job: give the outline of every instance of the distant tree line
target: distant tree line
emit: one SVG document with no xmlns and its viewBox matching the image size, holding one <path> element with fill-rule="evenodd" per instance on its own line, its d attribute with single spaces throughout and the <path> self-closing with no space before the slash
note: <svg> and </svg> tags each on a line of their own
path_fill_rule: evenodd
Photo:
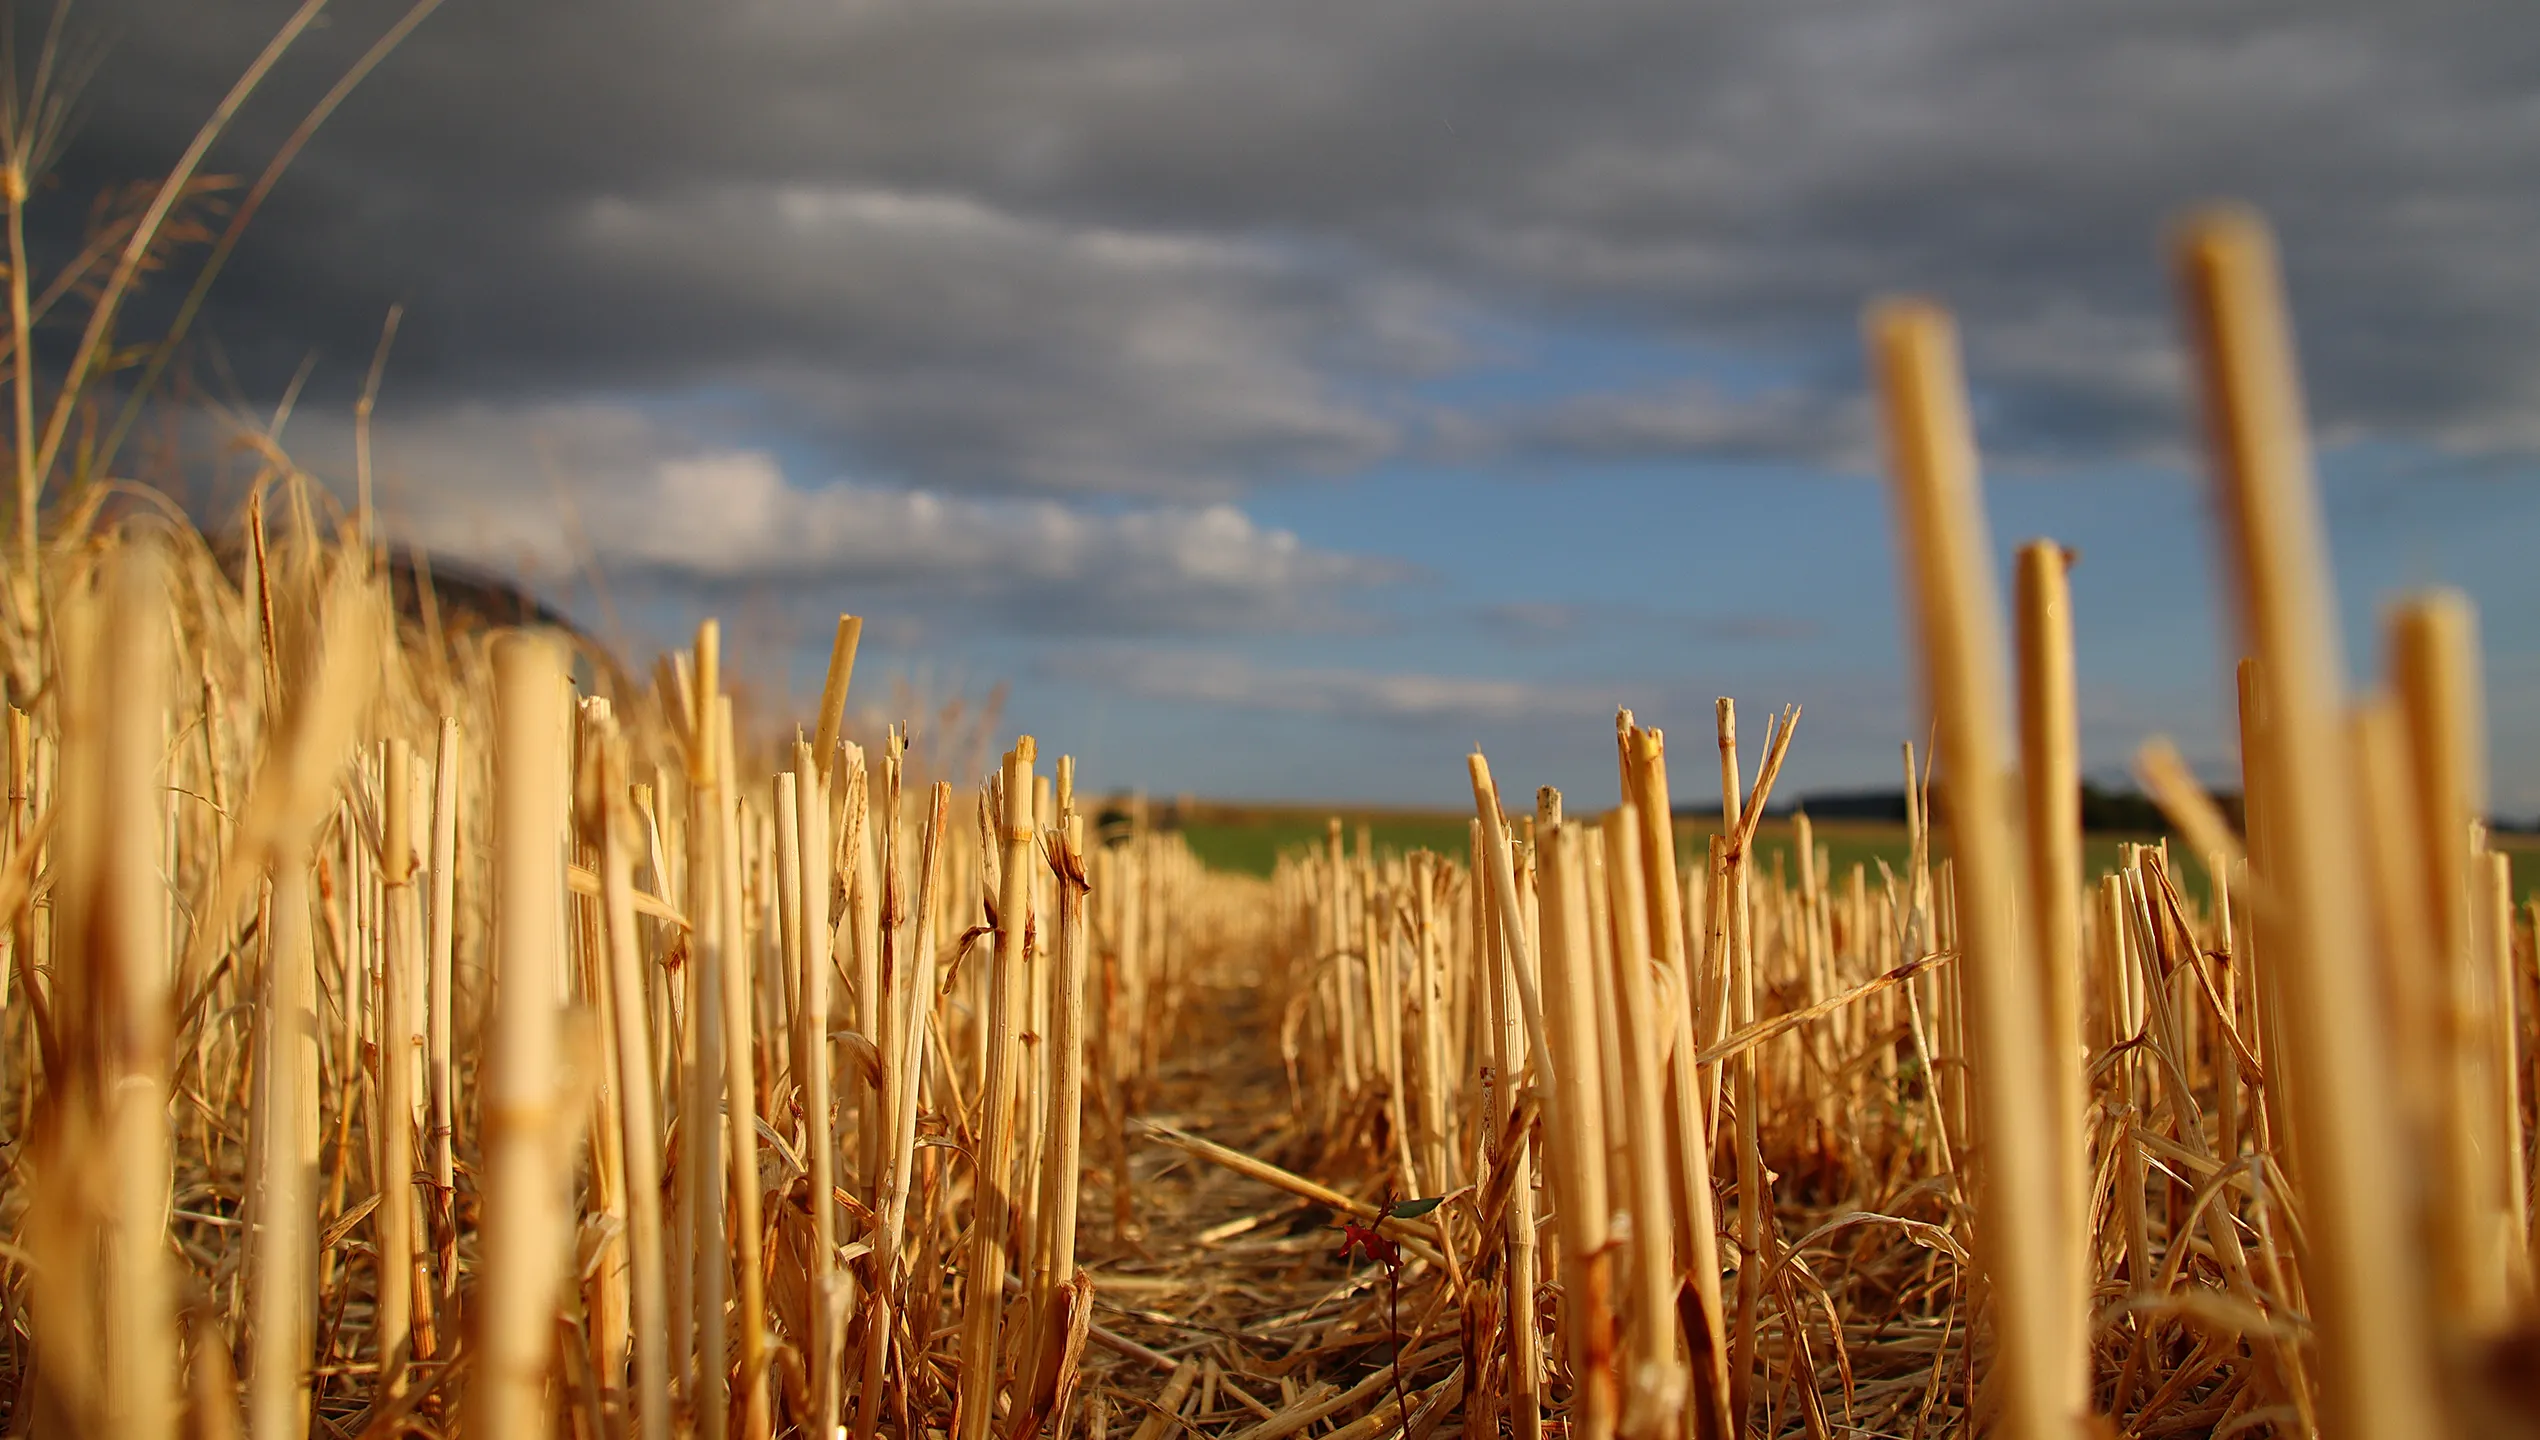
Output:
<svg viewBox="0 0 2540 1440">
<path fill-rule="evenodd" d="M 2152 799 L 2138 790 L 2105 786 L 2087 780 L 2081 785 L 2080 814 L 2085 832 L 2155 834 L 2168 832 L 2169 826 Z M 1908 812 L 1904 790 L 1897 788 L 1822 792 L 1804 795 L 1791 803 L 1770 807 L 1776 817 L 1804 811 L 1814 820 L 1904 824 Z M 2237 790 L 2214 791 L 2211 796 L 2236 828 L 2242 824 L 2243 800 Z M 1936 779 L 1930 789 L 1935 820 L 1945 820 L 1948 799 L 1946 785 Z M 1680 817 L 1718 816 L 1718 807 L 1679 807 Z"/>
</svg>

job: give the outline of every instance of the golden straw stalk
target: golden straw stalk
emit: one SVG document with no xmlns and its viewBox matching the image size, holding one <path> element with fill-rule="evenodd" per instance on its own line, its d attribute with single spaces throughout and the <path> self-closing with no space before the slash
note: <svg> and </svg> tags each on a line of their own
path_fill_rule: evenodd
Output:
<svg viewBox="0 0 2540 1440">
<path fill-rule="evenodd" d="M 566 1189 L 572 1166 L 567 1140 L 571 1120 L 560 1104 L 560 995 L 563 988 L 568 694 L 562 645 L 548 636 L 524 633 L 502 637 L 494 651 L 496 709 L 495 888 L 495 985 L 484 1086 L 485 1199 L 475 1372 L 469 1394 L 471 1423 L 477 1434 L 526 1436 L 544 1432 L 547 1413 L 544 1395 L 555 1338 L 554 1320 L 572 1235 Z"/>
<path fill-rule="evenodd" d="M 1016 1090 L 1022 1059 L 1018 1025 L 1033 879 L 1032 854 L 1036 839 L 1033 810 L 1033 739 L 1023 735 L 1004 761 L 999 837 L 1001 843 L 995 948 L 988 977 L 987 1059 L 971 1253 L 962 1334 L 960 1384 L 954 1433 L 958 1440 L 985 1440 L 998 1394 L 998 1337 L 1008 1256 L 1008 1231 L 1014 1211 L 1013 1178 Z"/>
<path fill-rule="evenodd" d="M 2225 209 L 2195 217 L 2181 234 L 2176 258 L 2205 401 L 2241 636 L 2254 662 L 2269 741 L 2253 759 L 2265 806 L 2265 883 L 2276 904 L 2261 960 L 2279 972 L 2283 1047 L 2270 1086 L 2284 1097 L 2310 1248 L 2304 1275 L 2322 1350 L 2320 1419 L 2324 1440 L 2409 1440 L 2438 1433 L 2440 1409 L 2425 1325 L 2423 1283 L 2412 1221 L 2403 1197 L 2399 1117 L 2368 953 L 2364 874 L 2350 776 L 2338 735 L 2343 683 L 2325 545 L 2272 240 L 2254 216 Z"/>
<path fill-rule="evenodd" d="M 2084 1324 L 2093 1280 L 2086 1191 L 2088 1187 L 2081 986 L 2082 870 L 2079 743 L 2068 552 L 2043 539 L 2021 547 L 2016 570 L 2020 748 L 2026 802 L 2028 907 L 2032 961 L 2040 968 L 2054 1186 L 2058 1200 L 2057 1222 L 2067 1238 L 2068 1257 L 2054 1304 L 2058 1318 L 2077 1326 Z M 2088 1335 L 2078 1331 L 2054 1339 L 2053 1359 L 2061 1368 L 2055 1405 L 2076 1414 L 2086 1406 L 2090 1379 Z"/>
<path fill-rule="evenodd" d="M 2070 1246 L 2057 1227 L 2062 1214 L 2050 1069 L 2040 1031 L 2045 1002 L 2018 923 L 2015 898 L 2020 886 L 2005 728 L 2008 700 L 1999 609 L 1952 324 L 1944 312 L 1921 301 L 1890 301 L 1873 308 L 1868 323 L 1871 357 L 1882 400 L 1928 705 L 1937 726 L 1937 760 L 1947 780 L 1961 976 L 1983 1141 L 1976 1239 L 1991 1286 L 2001 1423 L 2009 1434 L 2040 1437 L 2077 1434 L 2072 1360 L 2060 1351 L 2085 1334 L 2068 1282 Z"/>
<path fill-rule="evenodd" d="M 377 1312 L 378 1343 L 386 1388 L 392 1394 L 401 1387 L 404 1360 L 411 1341 L 416 1250 L 414 1092 L 419 1061 L 420 1017 L 411 1012 L 422 936 L 410 807 L 412 799 L 413 746 L 403 737 L 390 738 L 384 766 L 380 866 L 388 915 L 383 956 L 383 1035 L 380 1060 L 381 1102 L 378 1113 Z"/>
</svg>

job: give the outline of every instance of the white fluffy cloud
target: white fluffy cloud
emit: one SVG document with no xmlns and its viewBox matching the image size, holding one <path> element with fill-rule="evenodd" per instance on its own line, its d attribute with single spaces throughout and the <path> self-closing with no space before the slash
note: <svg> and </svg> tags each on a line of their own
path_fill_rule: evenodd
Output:
<svg viewBox="0 0 2540 1440">
<path fill-rule="evenodd" d="M 1295 533 L 1263 527 L 1233 504 L 1097 508 L 1058 500 L 971 496 L 843 482 L 797 486 L 771 452 L 702 440 L 672 423 L 617 404 L 572 404 L 509 410 L 474 407 L 384 425 L 376 442 L 382 514 L 400 537 L 450 556 L 555 580 L 592 564 L 615 583 L 662 583 L 687 590 L 859 591 L 995 619 L 1003 628 L 1086 633 L 1213 632 L 1307 628 L 1331 622 L 1343 593 L 1403 577 L 1401 565 L 1309 547 Z M 293 450 L 321 473 L 341 474 L 349 437 L 342 423 L 312 417 L 294 426 Z"/>
</svg>

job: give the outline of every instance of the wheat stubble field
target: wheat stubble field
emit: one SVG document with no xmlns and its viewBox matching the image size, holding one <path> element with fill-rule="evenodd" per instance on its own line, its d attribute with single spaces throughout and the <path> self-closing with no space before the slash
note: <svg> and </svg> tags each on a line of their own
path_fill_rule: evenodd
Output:
<svg viewBox="0 0 2540 1440">
<path fill-rule="evenodd" d="M 495 627 L 392 588 L 364 469 L 346 506 L 267 445 L 249 506 L 217 544 L 123 467 L 116 304 L 171 243 L 227 242 L 195 206 L 199 153 L 109 224 L 57 295 L 11 267 L 15 355 L 29 357 L 30 316 L 67 294 L 93 308 L 61 373 L 15 364 L 17 524 L 6 562 L 6 803 L 0 853 L 0 1402 L 9 1435 L 764 1437 L 1301 1440 L 1996 1436 L 2457 1437 L 2530 1433 L 2539 1417 L 2530 1165 L 2540 981 L 2516 857 L 2489 837 L 2476 616 L 2444 592 L 2396 603 L 2365 678 L 2345 677 L 2272 239 L 2242 210 L 2190 216 L 2168 247 L 2200 388 L 2239 683 L 2241 824 L 2161 740 L 2134 757 L 2167 838 L 2083 839 L 2065 556 L 2041 541 L 1996 577 L 1951 319 L 1924 301 L 1876 302 L 1864 323 L 1927 717 L 1901 831 L 1765 818 L 1807 719 L 1797 708 L 1615 718 L 1616 809 L 1586 814 L 1469 754 L 1470 813 L 1380 820 L 1222 814 L 1182 829 L 1086 797 L 1060 735 L 982 738 L 953 713 L 849 731 L 861 619 L 842 616 L 818 708 L 795 716 L 736 710 L 718 625 L 640 674 L 565 631 Z M 12 237 L 40 108 L 11 114 Z"/>
</svg>

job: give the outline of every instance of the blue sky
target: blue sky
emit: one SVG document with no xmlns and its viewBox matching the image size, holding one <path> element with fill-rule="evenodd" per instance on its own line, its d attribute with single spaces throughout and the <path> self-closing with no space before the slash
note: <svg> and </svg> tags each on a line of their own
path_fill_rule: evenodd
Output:
<svg viewBox="0 0 2540 1440">
<path fill-rule="evenodd" d="M 2155 731 L 2218 774 L 2232 763 L 2226 623 L 2158 241 L 2188 204 L 2244 196 L 2278 223 L 2304 349 L 2353 665 L 2376 666 L 2380 607 L 2411 586 L 2458 585 L 2483 612 L 2500 809 L 2539 815 L 2540 268 L 2540 22 L 2517 6 L 2157 3 L 1751 4 L 1139 1 L 448 3 L 312 145 L 221 287 L 210 322 L 238 403 L 252 411 L 316 357 L 290 448 L 322 478 L 346 472 L 348 399 L 390 303 L 407 309 L 378 424 L 386 509 L 406 538 L 536 583 L 641 652 L 721 612 L 748 674 L 813 693 L 836 612 L 869 617 L 862 695 L 1011 686 L 1007 723 L 1081 757 L 1088 783 L 1242 797 L 1458 803 L 1466 749 L 1485 744 L 1504 780 L 1609 799 L 1611 710 L 1626 703 L 1707 762 L 1711 697 L 1737 696 L 1756 740 L 1772 707 L 1806 706 L 1785 784 L 1798 791 L 1888 784 L 1917 722 L 1856 335 L 1860 306 L 1891 289 L 1934 293 L 1961 313 L 1999 547 L 2046 535 L 2075 548 L 2086 762 L 2109 776 Z M 119 26 L 63 188 L 160 167 L 286 5 L 119 0 Z M 394 8 L 348 0 L 240 125 L 224 164 L 249 165 Z"/>
</svg>

